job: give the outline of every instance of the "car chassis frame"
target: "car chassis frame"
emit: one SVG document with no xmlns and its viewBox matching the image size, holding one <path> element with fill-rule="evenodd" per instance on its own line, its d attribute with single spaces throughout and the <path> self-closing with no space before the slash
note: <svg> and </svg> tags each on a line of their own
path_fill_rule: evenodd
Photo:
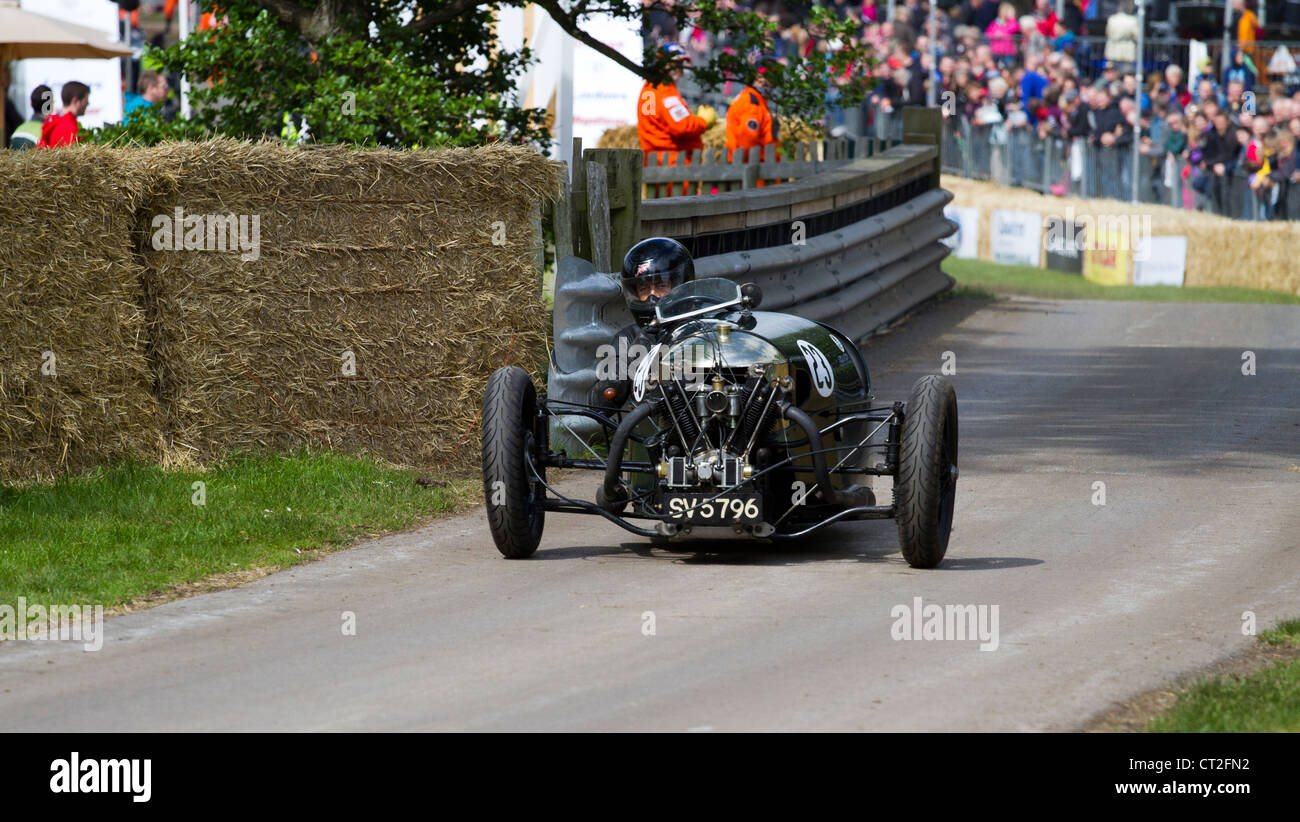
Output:
<svg viewBox="0 0 1300 822">
<path fill-rule="evenodd" d="M 526 456 L 529 475 L 550 494 L 541 500 L 542 508 L 548 512 L 598 515 L 632 534 L 654 538 L 672 537 L 684 532 L 669 514 L 642 510 L 617 513 L 591 501 L 573 499 L 556 490 L 537 469 L 539 464 L 544 468 L 613 471 L 656 475 L 656 466 L 648 461 L 624 460 L 620 453 L 601 458 L 594 448 L 563 422 L 563 417 L 580 416 L 600 423 L 608 444 L 630 411 L 538 396 L 534 432 L 535 449 Z M 819 430 L 803 413 L 804 421 L 795 420 L 813 447 L 770 464 L 737 484 L 719 490 L 710 501 L 738 492 L 764 475 L 779 468 L 794 467 L 814 473 L 818 482 L 806 492 L 810 495 L 819 487 L 829 487 L 832 474 L 898 477 L 901 434 L 905 418 L 904 402 L 872 407 L 869 397 L 864 408 L 839 407 L 839 418 Z M 798 531 L 783 532 L 775 528 L 792 512 L 794 505 L 772 524 L 772 531 L 759 538 L 780 540 L 804 537 L 838 521 L 889 519 L 897 517 L 896 500 L 887 505 L 830 506 L 836 510 L 815 523 Z M 594 457 L 570 457 L 565 450 L 550 451 L 549 421 L 555 417 Z M 856 443 L 825 447 L 823 436 L 851 422 L 876 423 L 864 439 Z M 845 466 L 855 452 L 875 448 L 884 450 L 884 461 L 871 466 Z M 832 469 L 825 466 L 825 455 L 847 452 Z M 622 502 L 633 508 L 650 497 L 647 492 Z M 628 520 L 656 521 L 661 528 L 643 528 Z M 888 429 L 884 442 L 869 441 L 883 428 Z M 649 438 L 632 432 L 630 440 L 643 443 Z M 794 464 L 806 458 L 813 458 L 813 466 Z"/>
</svg>

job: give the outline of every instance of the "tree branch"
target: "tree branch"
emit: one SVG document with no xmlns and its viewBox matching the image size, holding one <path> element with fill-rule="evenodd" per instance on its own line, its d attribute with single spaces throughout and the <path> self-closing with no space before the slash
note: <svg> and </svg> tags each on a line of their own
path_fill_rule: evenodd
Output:
<svg viewBox="0 0 1300 822">
<path fill-rule="evenodd" d="M 574 17 L 564 11 L 557 0 L 531 0 L 537 5 L 545 10 L 548 14 L 566 33 L 644 79 L 652 79 L 646 68 L 634 62 L 619 52 L 582 31 Z"/>
<path fill-rule="evenodd" d="M 282 21 L 294 27 L 310 39 L 322 39 L 336 29 L 345 6 L 355 6 L 353 0 L 324 0 L 314 9 L 305 8 L 294 0 L 252 0 L 255 4 L 270 11 Z M 638 76 L 648 80 L 653 78 L 647 69 L 582 30 L 576 21 L 585 5 L 580 5 L 575 13 L 566 12 L 557 0 L 532 0 L 539 6 L 568 34 Z M 451 0 L 434 11 L 421 10 L 418 15 L 408 26 L 415 31 L 426 32 L 484 4 L 484 0 Z"/>
<path fill-rule="evenodd" d="M 447 22 L 466 12 L 484 4 L 481 0 L 452 0 L 440 8 L 434 11 L 427 11 L 421 8 L 418 16 L 407 26 L 416 31 L 425 32 L 437 25 Z"/>
<path fill-rule="evenodd" d="M 292 0 L 252 0 L 255 4 L 269 11 L 282 21 L 302 31 L 304 27 L 311 18 L 312 12 Z"/>
<path fill-rule="evenodd" d="M 342 30 L 344 17 L 348 15 L 359 16 L 360 4 L 359 0 L 319 0 L 315 8 L 306 8 L 295 0 L 251 0 L 254 4 L 269 11 L 285 23 L 295 28 L 309 41 L 323 40 Z"/>
</svg>

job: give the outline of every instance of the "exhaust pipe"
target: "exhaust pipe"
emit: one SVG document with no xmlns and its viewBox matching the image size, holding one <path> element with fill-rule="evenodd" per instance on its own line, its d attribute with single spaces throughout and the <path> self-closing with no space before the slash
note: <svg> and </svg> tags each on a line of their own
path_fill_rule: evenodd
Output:
<svg viewBox="0 0 1300 822">
<path fill-rule="evenodd" d="M 624 417 L 611 439 L 604 480 L 597 502 L 603 507 L 618 507 L 619 495 L 622 484 L 621 478 L 623 457 L 626 444 L 633 432 L 634 428 L 649 416 L 655 409 L 655 402 L 647 400 Z"/>
<path fill-rule="evenodd" d="M 843 494 L 834 488 L 831 484 L 820 430 L 809 415 L 796 406 L 783 400 L 779 405 L 783 417 L 801 428 L 804 432 L 809 442 L 813 467 L 819 490 L 823 498 L 833 504 L 847 504 Z"/>
</svg>

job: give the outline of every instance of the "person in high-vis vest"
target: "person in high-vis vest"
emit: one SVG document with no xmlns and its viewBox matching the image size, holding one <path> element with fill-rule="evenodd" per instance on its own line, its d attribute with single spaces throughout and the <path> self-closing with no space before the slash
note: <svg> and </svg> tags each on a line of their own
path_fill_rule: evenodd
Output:
<svg viewBox="0 0 1300 822">
<path fill-rule="evenodd" d="M 689 57 L 681 46 L 675 43 L 669 43 L 660 48 L 672 59 L 674 66 L 671 73 L 672 82 L 658 85 L 645 83 L 638 100 L 638 135 L 644 154 L 644 164 L 649 165 L 653 156 L 655 164 L 675 166 L 677 152 L 703 149 L 701 136 L 717 119 L 716 111 L 707 106 L 701 106 L 697 114 L 691 114 L 676 86 L 682 77 L 684 66 L 689 63 Z M 670 183 L 667 193 L 671 196 L 674 192 Z M 681 193 L 688 193 L 684 182 Z"/>
<path fill-rule="evenodd" d="M 780 157 L 773 119 L 763 94 L 770 86 L 769 78 L 765 74 L 768 66 L 758 68 L 758 74 L 753 85 L 745 87 L 729 106 L 726 121 L 727 154 L 729 162 L 739 149 L 743 163 L 779 161 Z M 768 183 L 759 178 L 755 184 L 761 188 Z"/>
<path fill-rule="evenodd" d="M 772 117 L 762 92 L 767 85 L 763 78 L 764 69 L 759 68 L 760 74 L 754 85 L 745 87 L 732 102 L 728 109 L 726 119 L 726 143 L 729 161 L 736 150 L 741 148 L 743 162 L 766 161 L 774 160 L 775 149 L 769 152 L 765 147 L 775 144 L 772 125 Z"/>
<path fill-rule="evenodd" d="M 9 148 L 16 150 L 24 150 L 35 148 L 39 143 L 45 118 L 53 113 L 53 97 L 52 90 L 47 86 L 42 84 L 37 86 L 32 93 L 30 99 L 33 112 L 33 118 L 18 125 L 10 137 Z"/>
</svg>

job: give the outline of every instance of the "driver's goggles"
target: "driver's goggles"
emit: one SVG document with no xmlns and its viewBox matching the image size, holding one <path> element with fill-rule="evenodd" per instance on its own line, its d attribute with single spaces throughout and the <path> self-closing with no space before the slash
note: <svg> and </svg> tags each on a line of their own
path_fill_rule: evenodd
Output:
<svg viewBox="0 0 1300 822">
<path fill-rule="evenodd" d="M 644 301 L 652 297 L 661 298 L 667 295 L 671 289 L 671 284 L 667 275 L 644 279 L 638 279 L 636 283 L 638 299 Z"/>
</svg>

